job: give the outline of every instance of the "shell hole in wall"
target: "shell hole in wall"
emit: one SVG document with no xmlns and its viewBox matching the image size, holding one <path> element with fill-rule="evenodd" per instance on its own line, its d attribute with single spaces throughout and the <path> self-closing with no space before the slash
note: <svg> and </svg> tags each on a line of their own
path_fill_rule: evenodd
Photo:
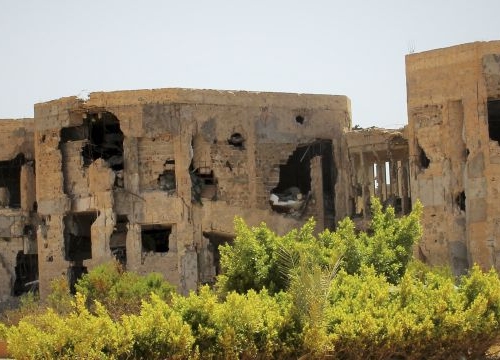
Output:
<svg viewBox="0 0 500 360">
<path fill-rule="evenodd" d="M 244 138 L 240 133 L 236 132 L 231 135 L 228 140 L 228 144 L 238 148 L 243 148 L 244 143 L 245 139 Z"/>
<path fill-rule="evenodd" d="M 297 123 L 302 125 L 304 123 L 305 119 L 302 115 L 299 115 L 295 117 L 295 120 Z"/>
<path fill-rule="evenodd" d="M 319 139 L 309 144 L 298 146 L 294 152 L 290 156 L 285 164 L 279 166 L 279 181 L 276 187 L 271 190 L 270 204 L 273 210 L 280 213 L 288 213 L 300 217 L 304 212 L 311 195 L 311 159 L 317 157 L 321 157 L 321 172 L 323 187 L 322 194 L 315 194 L 315 196 L 322 196 L 324 205 L 325 223 L 325 227 L 333 227 L 334 223 L 335 209 L 334 205 L 335 195 L 334 191 L 337 173 L 333 157 L 333 148 L 331 140 Z"/>
<path fill-rule="evenodd" d="M 417 144 L 418 157 L 419 161 L 419 165 L 421 169 L 427 169 L 430 165 L 430 160 L 427 156 L 425 152 L 422 147 L 421 148 L 419 144 Z"/>
<path fill-rule="evenodd" d="M 455 203 L 457 206 L 461 211 L 465 211 L 466 209 L 466 196 L 464 191 L 461 191 L 455 198 Z"/>
</svg>

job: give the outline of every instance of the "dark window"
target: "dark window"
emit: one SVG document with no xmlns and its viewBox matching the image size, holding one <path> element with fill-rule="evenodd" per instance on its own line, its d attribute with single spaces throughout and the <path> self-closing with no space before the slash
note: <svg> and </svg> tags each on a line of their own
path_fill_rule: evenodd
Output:
<svg viewBox="0 0 500 360">
<path fill-rule="evenodd" d="M 128 229 L 128 219 L 126 215 L 118 215 L 113 232 L 111 235 L 109 243 L 111 252 L 115 259 L 123 265 L 126 265 L 127 260 L 126 253 L 126 240 Z"/>
<path fill-rule="evenodd" d="M 489 100 L 487 104 L 488 116 L 488 126 L 489 136 L 491 140 L 495 141 L 500 142 L 500 100 Z"/>
<path fill-rule="evenodd" d="M 169 251 L 169 238 L 171 234 L 172 230 L 172 226 L 156 225 L 142 225 L 141 232 L 142 252 L 148 252 L 165 253 Z"/>
<path fill-rule="evenodd" d="M 23 154 L 19 154 L 14 159 L 6 161 L 0 161 L 0 206 L 6 207 L 17 208 L 21 208 L 21 198 L 20 181 L 21 167 L 25 162 L 25 158 Z"/>
<path fill-rule="evenodd" d="M 91 227 L 97 216 L 97 212 L 87 212 L 83 213 L 76 213 L 67 215 L 64 219 L 64 231 L 65 259 L 68 261 L 82 261 L 92 258 Z"/>
</svg>

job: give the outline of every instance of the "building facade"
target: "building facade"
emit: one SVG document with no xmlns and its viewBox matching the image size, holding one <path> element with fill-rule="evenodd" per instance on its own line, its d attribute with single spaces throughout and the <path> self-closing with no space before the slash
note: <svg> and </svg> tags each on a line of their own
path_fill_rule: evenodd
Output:
<svg viewBox="0 0 500 360">
<path fill-rule="evenodd" d="M 419 247 L 420 256 L 431 264 L 449 263 L 457 275 L 466 271 L 472 263 L 477 263 L 484 268 L 494 267 L 500 270 L 500 196 L 499 192 L 500 162 L 500 41 L 467 44 L 410 55 L 406 57 L 407 96 L 408 100 L 408 133 L 411 175 L 411 196 L 420 199 L 424 206 L 424 235 Z"/>
<path fill-rule="evenodd" d="M 164 89 L 92 93 L 87 101 L 72 97 L 36 104 L 34 119 L 0 121 L 0 132 L 6 140 L 0 148 L 0 274 L 2 297 L 22 293 L 38 278 L 42 297 L 48 293 L 50 280 L 64 275 L 72 286 L 82 274 L 97 265 L 115 258 L 136 273 L 160 272 L 184 294 L 203 283 L 212 283 L 220 270 L 218 246 L 234 239 L 233 218 L 240 215 L 250 226 L 264 222 L 280 235 L 300 225 L 314 215 L 318 231 L 334 228 L 337 221 L 350 215 L 361 229 L 370 221 L 370 197 L 379 197 L 384 204 L 394 206 L 398 214 L 407 214 L 417 198 L 424 204 L 424 235 L 414 254 L 430 264 L 450 264 L 455 274 L 462 274 L 474 263 L 498 269 L 500 222 L 499 188 L 500 168 L 500 41 L 473 43 L 406 56 L 409 125 L 399 130 L 351 128 L 350 100 L 345 96 L 178 89 Z"/>
</svg>

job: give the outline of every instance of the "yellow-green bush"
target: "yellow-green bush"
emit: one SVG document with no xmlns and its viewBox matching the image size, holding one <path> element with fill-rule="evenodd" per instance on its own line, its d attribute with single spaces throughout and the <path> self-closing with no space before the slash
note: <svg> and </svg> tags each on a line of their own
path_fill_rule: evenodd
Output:
<svg viewBox="0 0 500 360">
<path fill-rule="evenodd" d="M 263 224 L 251 229 L 240 219 L 235 220 L 237 236 L 234 246 L 221 248 L 224 273 L 214 290 L 204 287 L 186 297 L 174 294 L 171 286 L 156 274 L 143 277 L 124 271 L 115 264 L 102 265 L 83 277 L 76 286 L 79 292 L 72 298 L 63 281 L 55 282 L 45 311 L 31 298 L 26 298 L 21 320 L 0 327 L 0 337 L 6 337 L 11 355 L 20 359 L 144 359 L 242 359 L 300 358 L 359 359 L 479 359 L 500 336 L 500 281 L 496 271 L 484 272 L 474 266 L 467 275 L 457 279 L 441 269 L 433 269 L 411 260 L 411 248 L 422 232 L 418 221 L 420 206 L 407 217 L 396 218 L 393 210 L 383 211 L 379 203 L 373 201 L 374 220 L 369 234 L 356 232 L 350 219 L 343 221 L 335 232 L 326 231 L 315 237 L 313 220 L 283 236 L 277 236 Z"/>
</svg>

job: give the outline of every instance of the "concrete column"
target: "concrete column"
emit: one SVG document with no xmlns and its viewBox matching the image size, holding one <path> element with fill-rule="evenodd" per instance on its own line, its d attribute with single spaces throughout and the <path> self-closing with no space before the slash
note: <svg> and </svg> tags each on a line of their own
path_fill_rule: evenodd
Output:
<svg viewBox="0 0 500 360">
<path fill-rule="evenodd" d="M 369 204 L 371 193 L 370 195 L 369 176 L 369 167 L 366 166 L 363 152 L 360 151 L 359 155 L 360 159 L 361 176 L 362 194 L 362 204 L 363 216 L 365 219 L 368 217 L 369 209 Z M 372 173 L 373 175 L 373 168 Z"/>
<path fill-rule="evenodd" d="M 409 190 L 408 161 L 402 161 L 401 163 L 402 167 L 402 171 L 401 176 L 402 179 L 401 184 L 401 188 L 402 208 L 403 214 L 405 214 L 409 213 L 411 209 L 410 207 Z"/>
<path fill-rule="evenodd" d="M 35 178 L 34 169 L 33 165 L 26 164 L 21 167 L 20 180 L 20 185 L 21 209 L 25 211 L 29 211 L 33 209 L 33 207 L 35 200 Z"/>
<path fill-rule="evenodd" d="M 316 214 L 317 227 L 321 232 L 325 227 L 325 219 L 323 191 L 323 185 L 322 164 L 320 156 L 316 156 L 311 159 L 311 189 L 314 197 L 316 201 Z"/>
<path fill-rule="evenodd" d="M 381 201 L 384 201 L 387 197 L 386 175 L 385 163 L 386 162 L 381 162 L 377 163 L 377 179 L 379 187 L 378 188 L 378 195 Z"/>
<path fill-rule="evenodd" d="M 398 194 L 398 176 L 397 161 L 390 160 L 389 164 L 390 170 L 390 194 L 395 196 L 396 198 Z"/>
</svg>

